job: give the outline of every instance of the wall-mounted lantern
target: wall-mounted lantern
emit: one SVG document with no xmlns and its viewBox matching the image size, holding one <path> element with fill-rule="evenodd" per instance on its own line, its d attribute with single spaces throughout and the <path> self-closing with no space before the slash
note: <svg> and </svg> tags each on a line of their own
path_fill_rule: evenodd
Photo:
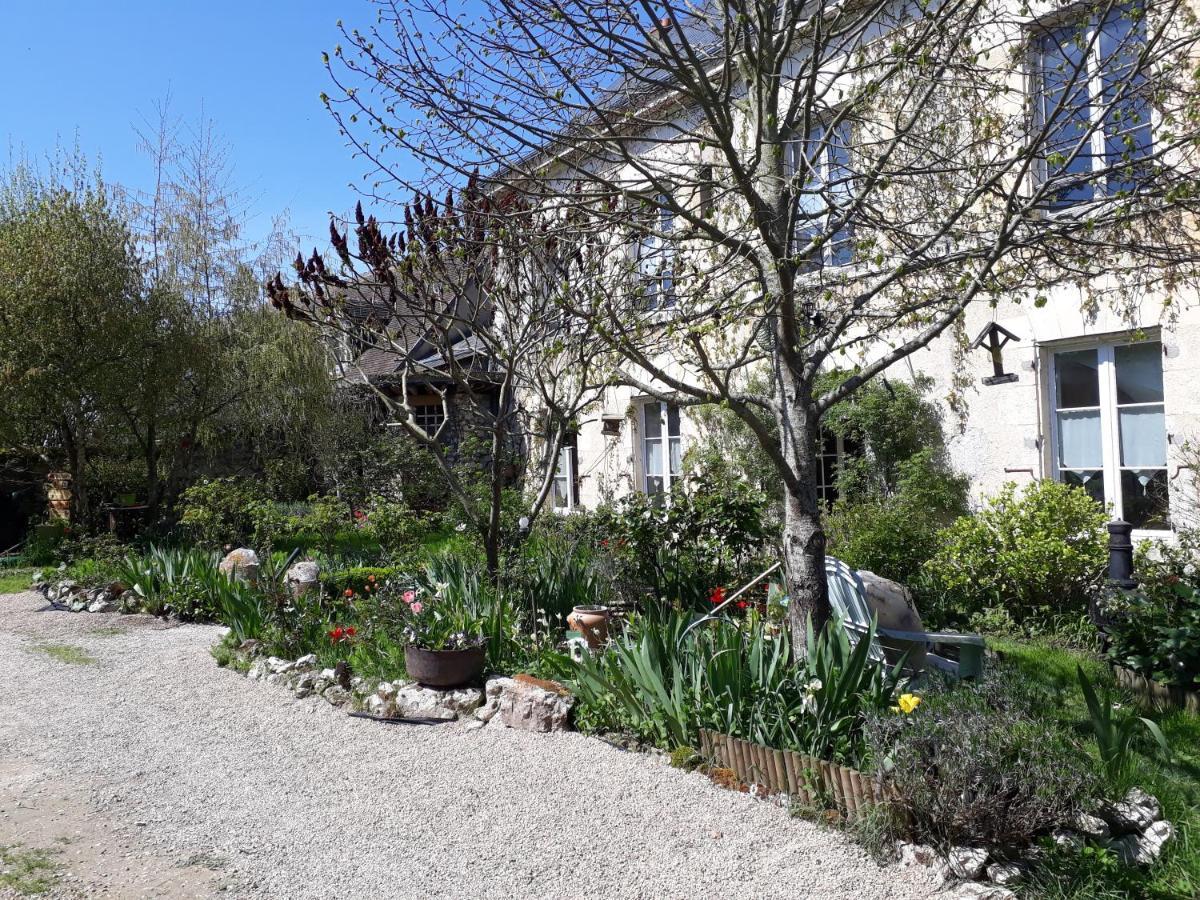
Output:
<svg viewBox="0 0 1200 900">
<path fill-rule="evenodd" d="M 982 383 L 989 386 L 1017 381 L 1019 376 L 1015 373 L 1005 373 L 1003 368 L 1002 349 L 1011 341 L 1020 341 L 1018 337 L 996 322 L 990 322 L 970 345 L 969 349 L 973 350 L 984 347 L 989 351 L 992 359 L 994 374 L 983 378 Z"/>
</svg>

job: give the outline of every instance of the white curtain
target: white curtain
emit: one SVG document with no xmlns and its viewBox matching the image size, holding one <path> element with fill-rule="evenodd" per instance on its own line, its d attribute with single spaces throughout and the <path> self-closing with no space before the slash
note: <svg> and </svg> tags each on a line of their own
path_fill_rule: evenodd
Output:
<svg viewBox="0 0 1200 900">
<path fill-rule="evenodd" d="M 1151 406 L 1119 409 L 1118 414 L 1120 431 L 1121 465 L 1125 467 L 1166 467 L 1166 440 L 1164 411 L 1162 406 Z"/>
<path fill-rule="evenodd" d="M 1058 413 L 1059 464 L 1061 468 L 1082 469 L 1103 468 L 1100 415 L 1100 410 L 1066 410 Z"/>
</svg>

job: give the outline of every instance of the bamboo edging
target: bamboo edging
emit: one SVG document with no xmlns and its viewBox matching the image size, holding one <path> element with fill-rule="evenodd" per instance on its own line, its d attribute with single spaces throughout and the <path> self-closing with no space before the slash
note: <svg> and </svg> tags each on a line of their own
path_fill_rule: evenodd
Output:
<svg viewBox="0 0 1200 900">
<path fill-rule="evenodd" d="M 1193 714 L 1200 715 L 1200 693 L 1189 691 L 1181 687 L 1161 684 L 1124 667 L 1114 666 L 1114 674 L 1118 685 L 1132 693 L 1139 704 L 1156 711 L 1166 711 L 1181 709 Z"/>
<path fill-rule="evenodd" d="M 890 793 L 882 783 L 853 769 L 797 752 L 769 748 L 763 745 L 705 729 L 700 729 L 701 754 L 719 767 L 731 770 L 744 784 L 762 786 L 770 795 L 785 794 L 806 805 L 833 807 L 851 820 L 889 799 Z"/>
</svg>

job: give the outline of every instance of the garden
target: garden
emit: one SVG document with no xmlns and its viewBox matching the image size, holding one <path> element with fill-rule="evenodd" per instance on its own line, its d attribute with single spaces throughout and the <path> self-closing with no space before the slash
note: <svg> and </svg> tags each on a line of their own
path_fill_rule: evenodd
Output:
<svg viewBox="0 0 1200 900">
<path fill-rule="evenodd" d="M 1139 548 L 1137 590 L 1106 586 L 1106 516 L 1083 492 L 1050 482 L 1005 489 L 971 513 L 962 479 L 949 470 L 921 390 L 894 387 L 846 404 L 832 420 L 848 439 L 872 448 L 872 462 L 843 467 L 840 496 L 828 513 L 832 555 L 907 587 L 925 629 L 983 633 L 988 649 L 984 676 L 965 680 L 910 669 L 903 649 L 874 658 L 874 631 L 858 636 L 836 620 L 808 635 L 805 653 L 795 652 L 786 622 L 787 594 L 773 568 L 774 502 L 766 484 L 727 476 L 730 464 L 754 472 L 753 461 L 699 447 L 689 454 L 689 486 L 666 506 L 638 493 L 588 513 L 545 517 L 522 529 L 517 498 L 508 498 L 503 550 L 496 568 L 454 506 L 439 509 L 376 496 L 352 504 L 330 493 L 295 502 L 273 499 L 260 478 L 201 479 L 181 494 L 175 529 L 121 544 L 112 535 L 45 526 L 4 569 L 2 590 L 19 590 L 35 580 L 54 604 L 74 610 L 135 612 L 228 626 L 229 634 L 212 650 L 216 663 L 366 717 L 418 725 L 461 718 L 471 728 L 493 722 L 538 731 L 573 727 L 628 751 L 658 753 L 728 789 L 748 791 L 851 835 L 884 859 L 929 866 L 931 879 L 1030 897 L 1187 897 L 1199 890 L 1200 719 L 1184 708 L 1200 677 L 1200 536 L 1185 532 L 1173 548 Z"/>
</svg>

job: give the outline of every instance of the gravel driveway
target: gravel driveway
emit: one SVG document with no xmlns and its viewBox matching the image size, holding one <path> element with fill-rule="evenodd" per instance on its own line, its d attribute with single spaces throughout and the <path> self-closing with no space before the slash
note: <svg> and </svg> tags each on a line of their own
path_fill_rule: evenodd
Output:
<svg viewBox="0 0 1200 900">
<path fill-rule="evenodd" d="M 171 626 L 148 617 L 52 612 L 38 595 L 0 595 L 0 846 L 21 844 L 21 851 L 46 850 L 59 874 L 52 896 L 346 898 L 423 897 L 739 897 L 902 898 L 926 896 L 929 888 L 915 873 L 880 867 L 838 834 L 795 819 L 775 806 L 714 787 L 701 776 L 675 771 L 654 758 L 622 752 L 577 734 L 531 735 L 492 725 L 472 732 L 455 725 L 416 729 L 352 719 L 318 699 L 295 700 L 284 689 L 256 683 L 217 667 L 207 652 L 222 630 L 206 626 Z"/>
</svg>

